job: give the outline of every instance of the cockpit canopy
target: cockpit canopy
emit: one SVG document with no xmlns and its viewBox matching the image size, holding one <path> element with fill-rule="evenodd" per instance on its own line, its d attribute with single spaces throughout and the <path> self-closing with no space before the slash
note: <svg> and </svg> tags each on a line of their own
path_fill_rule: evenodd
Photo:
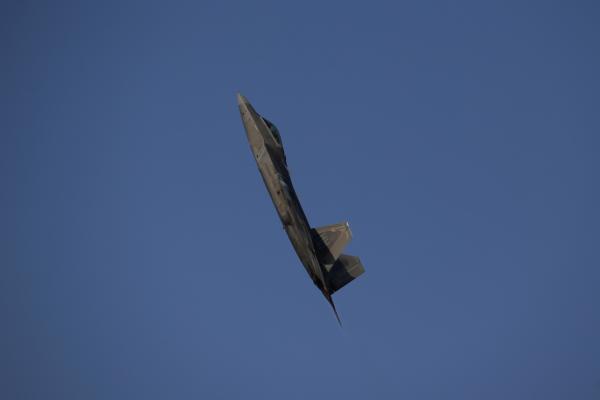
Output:
<svg viewBox="0 0 600 400">
<path fill-rule="evenodd" d="M 278 129 L 273 123 L 266 119 L 267 118 L 262 117 L 263 120 L 269 129 L 271 133 L 276 141 L 280 146 L 282 145 L 281 138 Z"/>
</svg>

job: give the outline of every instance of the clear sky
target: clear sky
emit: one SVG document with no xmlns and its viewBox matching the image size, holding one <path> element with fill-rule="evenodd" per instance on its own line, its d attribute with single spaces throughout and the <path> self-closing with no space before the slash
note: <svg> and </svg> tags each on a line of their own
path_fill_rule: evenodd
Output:
<svg viewBox="0 0 600 400">
<path fill-rule="evenodd" d="M 4 1 L 0 7 L 0 205 L 0 398 L 6 399 L 600 399 L 600 119 L 600 8 L 595 1 L 491 2 L 259 1 L 217 2 L 40 2 Z M 249 150 L 235 101 L 238 90 L 280 128 L 294 184 L 313 227 L 349 220 L 355 237 L 346 252 L 360 256 L 367 272 L 334 296 L 344 325 L 340 329 L 329 306 L 307 276 L 282 229 Z"/>
</svg>

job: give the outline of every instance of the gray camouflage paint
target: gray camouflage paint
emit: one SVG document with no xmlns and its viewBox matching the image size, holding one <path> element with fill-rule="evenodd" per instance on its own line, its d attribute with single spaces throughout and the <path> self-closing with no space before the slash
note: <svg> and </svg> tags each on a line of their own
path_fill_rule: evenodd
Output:
<svg viewBox="0 0 600 400">
<path fill-rule="evenodd" d="M 323 294 L 332 307 L 339 322 L 339 317 L 331 296 L 336 291 L 363 273 L 364 269 L 358 257 L 340 254 L 344 247 L 352 237 L 347 223 L 337 224 L 311 229 L 292 184 L 283 147 L 276 127 L 259 115 L 244 96 L 238 93 L 237 98 L 239 109 L 253 156 L 284 228 L 302 264 L 315 285 Z"/>
</svg>

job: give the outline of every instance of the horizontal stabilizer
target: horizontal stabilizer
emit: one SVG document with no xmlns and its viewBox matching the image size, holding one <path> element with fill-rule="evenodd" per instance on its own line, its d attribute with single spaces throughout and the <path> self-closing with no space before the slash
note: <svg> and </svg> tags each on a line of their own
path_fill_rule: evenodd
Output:
<svg viewBox="0 0 600 400">
<path fill-rule="evenodd" d="M 341 254 L 334 264 L 330 266 L 326 266 L 327 271 L 326 278 L 328 282 L 330 293 L 334 293 L 359 276 L 365 271 L 359 257 L 349 255 L 345 254 Z"/>
<path fill-rule="evenodd" d="M 332 264 L 336 261 L 345 247 L 349 242 L 352 237 L 348 222 L 341 223 L 314 228 L 312 230 L 313 241 L 319 260 L 323 265 Z"/>
</svg>

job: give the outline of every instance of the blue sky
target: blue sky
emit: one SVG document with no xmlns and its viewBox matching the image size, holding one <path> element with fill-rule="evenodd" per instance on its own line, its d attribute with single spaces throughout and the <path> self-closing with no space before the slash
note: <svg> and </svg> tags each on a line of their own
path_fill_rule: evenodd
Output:
<svg viewBox="0 0 600 400">
<path fill-rule="evenodd" d="M 0 5 L 0 94 L 1 254 L 0 287 L 0 397 L 7 399 L 255 398 L 434 399 L 597 399 L 600 395 L 600 259 L 599 120 L 600 91 L 599 8 L 595 2 L 209 2 L 7 2 Z M 367 273 L 334 296 L 344 325 L 341 330 L 326 302 L 312 285 L 285 236 L 250 153 L 236 105 L 235 92 L 241 91 L 281 132 L 295 186 L 313 227 L 349 220 L 355 237 L 346 252 L 361 256 Z"/>
</svg>

